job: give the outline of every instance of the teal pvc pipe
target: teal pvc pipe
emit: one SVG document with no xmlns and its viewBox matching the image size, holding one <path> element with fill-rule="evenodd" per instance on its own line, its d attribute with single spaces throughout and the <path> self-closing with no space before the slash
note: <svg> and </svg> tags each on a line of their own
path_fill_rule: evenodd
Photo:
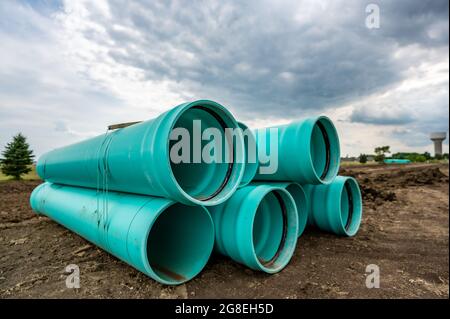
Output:
<svg viewBox="0 0 450 319">
<path fill-rule="evenodd" d="M 202 159 L 200 163 L 195 163 L 194 155 L 201 157 L 201 150 L 193 148 L 196 131 L 193 127 L 193 120 L 201 120 L 200 135 L 207 128 L 215 128 L 223 133 L 225 128 L 237 129 L 238 124 L 229 111 L 218 103 L 206 100 L 182 104 L 162 114 L 156 118 L 48 152 L 39 158 L 37 165 L 37 172 L 42 179 L 55 183 L 94 188 L 106 188 L 112 190 L 139 194 L 165 197 L 190 205 L 216 205 L 222 203 L 232 195 L 240 183 L 245 169 L 245 156 L 243 146 L 242 132 L 236 129 L 235 139 L 226 136 L 223 144 L 233 145 L 233 161 L 228 161 L 207 163 Z M 170 159 L 170 148 L 176 144 L 178 140 L 168 141 L 173 128 L 186 128 L 190 134 L 190 163 L 173 163 Z M 202 148 L 209 142 L 205 140 L 201 144 Z"/>
<path fill-rule="evenodd" d="M 255 185 L 251 184 L 238 190 L 227 202 L 217 206 L 208 207 L 214 222 L 216 238 L 215 243 L 215 250 L 224 255 L 255 270 L 259 270 L 268 273 L 275 273 L 281 271 L 288 263 L 291 258 L 296 246 L 298 229 L 298 218 L 295 203 L 292 197 L 284 188 L 271 185 Z"/>
<path fill-rule="evenodd" d="M 269 184 L 280 187 L 286 189 L 293 198 L 296 205 L 298 216 L 298 238 L 302 235 L 306 227 L 308 219 L 308 207 L 309 209 L 308 199 L 305 192 L 300 184 L 296 183 L 284 182 L 270 183 Z"/>
<path fill-rule="evenodd" d="M 147 275 L 161 283 L 171 285 L 181 284 L 195 277 L 204 267 L 208 260 L 214 246 L 214 226 L 208 210 L 201 206 L 188 206 L 162 198 L 136 195 L 114 192 L 110 192 L 106 195 L 91 189 L 66 186 L 45 183 L 38 186 L 32 193 L 30 199 L 31 207 L 38 213 L 43 214 L 76 233 Z"/>
<path fill-rule="evenodd" d="M 243 177 L 239 186 L 239 187 L 243 187 L 248 185 L 252 181 L 256 175 L 258 167 L 257 153 L 257 149 L 255 137 L 252 131 L 242 122 L 238 122 L 239 127 L 243 130 L 244 145 L 245 155 L 245 168 L 244 172 Z M 254 152 L 253 158 L 249 156 L 249 152 Z"/>
<path fill-rule="evenodd" d="M 356 180 L 352 177 L 338 176 L 333 183 L 326 185 L 302 185 L 309 200 L 310 206 L 309 211 L 308 224 L 316 226 L 322 230 L 344 236 L 354 236 L 357 232 L 361 223 L 362 213 L 362 201 L 360 189 Z"/>
<path fill-rule="evenodd" d="M 407 164 L 411 163 L 411 161 L 407 159 L 385 159 L 384 162 L 386 164 Z"/>
<path fill-rule="evenodd" d="M 302 184 L 328 184 L 332 182 L 337 175 L 339 169 L 340 159 L 340 150 L 338 134 L 335 127 L 330 119 L 325 116 L 320 116 L 305 119 L 286 125 L 275 127 L 272 128 L 278 129 L 278 169 L 273 173 L 267 174 L 263 174 L 261 168 L 267 164 L 261 163 L 261 155 L 260 158 L 260 168 L 254 180 L 285 181 L 293 181 Z M 255 133 L 260 155 L 263 152 L 269 153 L 270 137 L 271 132 L 267 129 L 256 129 Z M 266 148 L 264 151 L 260 145 L 265 140 Z"/>
</svg>

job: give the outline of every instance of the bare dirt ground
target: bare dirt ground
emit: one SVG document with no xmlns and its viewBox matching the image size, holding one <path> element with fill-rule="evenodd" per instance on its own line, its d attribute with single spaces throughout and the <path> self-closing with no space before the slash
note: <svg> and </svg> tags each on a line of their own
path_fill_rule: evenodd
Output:
<svg viewBox="0 0 450 319">
<path fill-rule="evenodd" d="M 29 194 L 40 181 L 0 182 L 0 298 L 233 298 L 449 298 L 449 198 L 448 165 L 420 165 L 394 166 L 359 166 L 344 168 L 341 174 L 355 176 L 361 184 L 364 200 L 364 215 L 360 231 L 355 238 L 341 238 L 312 229 L 307 231 L 299 240 L 295 254 L 289 265 L 280 274 L 268 275 L 252 271 L 224 257 L 213 256 L 203 272 L 192 281 L 177 287 L 169 287 L 161 285 L 45 217 L 41 217 L 32 212 L 28 203 Z M 81 274 L 81 289 L 68 289 L 65 285 L 65 267 L 70 264 L 78 264 Z M 381 283 L 380 289 L 368 289 L 365 285 L 367 264 L 375 264 L 380 267 Z"/>
</svg>

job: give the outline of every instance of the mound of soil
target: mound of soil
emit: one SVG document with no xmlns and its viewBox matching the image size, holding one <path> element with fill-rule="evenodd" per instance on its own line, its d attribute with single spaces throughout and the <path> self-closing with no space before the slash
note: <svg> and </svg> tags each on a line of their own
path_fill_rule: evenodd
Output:
<svg viewBox="0 0 450 319">
<path fill-rule="evenodd" d="M 386 201 L 393 201 L 397 200 L 395 192 L 387 191 L 379 187 L 375 187 L 372 185 L 361 184 L 360 186 L 362 198 L 363 198 L 363 201 L 375 201 L 379 200 Z"/>
<path fill-rule="evenodd" d="M 354 177 L 358 181 L 360 188 L 363 201 L 367 202 L 394 201 L 396 200 L 396 194 L 388 189 L 385 182 L 386 178 L 379 175 L 372 176 L 365 173 L 359 172 L 355 172 L 348 170 L 341 170 L 340 175 L 349 176 Z"/>
<path fill-rule="evenodd" d="M 449 243 L 448 166 L 440 165 L 440 169 L 446 176 L 436 169 L 436 165 L 410 165 L 406 166 L 384 165 L 346 168 L 340 174 L 356 177 L 360 184 L 363 197 L 363 219 L 358 234 L 353 237 L 340 237 L 311 228 L 307 229 L 298 241 L 297 247 L 289 264 L 284 270 L 272 276 L 246 268 L 226 257 L 214 254 L 203 271 L 193 280 L 175 287 L 168 287 L 160 284 L 51 220 L 32 211 L 29 205 L 29 195 L 40 181 L 0 182 L 0 298 L 241 298 L 449 298 Z M 69 264 L 78 264 L 80 271 L 80 289 L 67 289 L 66 282 L 68 274 L 65 270 Z M 367 266 L 373 264 L 380 266 L 380 289 L 370 289 L 366 287 Z"/>
<path fill-rule="evenodd" d="M 399 183 L 403 186 L 412 186 L 431 185 L 441 183 L 448 183 L 448 177 L 444 174 L 443 174 L 439 168 L 435 167 L 433 168 L 429 168 L 417 171 L 399 171 L 397 174 Z"/>
<path fill-rule="evenodd" d="M 399 188 L 411 186 L 438 185 L 436 184 L 448 183 L 448 177 L 437 167 L 419 167 L 409 168 L 405 167 L 400 169 L 394 168 L 383 173 L 367 171 L 363 171 L 347 169 L 343 169 L 340 171 L 340 175 L 351 176 L 357 179 L 360 185 L 363 200 L 371 202 L 384 201 L 395 201 L 397 198 L 394 191 Z M 391 168 L 388 166 L 380 166 L 380 169 L 384 167 Z"/>
<path fill-rule="evenodd" d="M 0 182 L 0 230 L 4 223 L 16 223 L 35 217 L 37 213 L 31 212 L 29 204 L 29 196 L 33 189 L 43 181 L 35 180 L 37 181 L 8 181 Z"/>
<path fill-rule="evenodd" d="M 24 181 L 22 180 L 11 180 L 9 181 L 5 181 L 1 182 L 0 189 L 0 194 L 4 195 L 9 194 L 16 194 L 24 192 L 28 192 L 32 190 L 38 185 L 43 182 L 39 180 Z"/>
</svg>

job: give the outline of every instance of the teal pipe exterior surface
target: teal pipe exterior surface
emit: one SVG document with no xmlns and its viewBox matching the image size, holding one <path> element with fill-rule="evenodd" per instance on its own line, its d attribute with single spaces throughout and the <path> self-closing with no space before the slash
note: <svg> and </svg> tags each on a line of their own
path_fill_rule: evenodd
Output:
<svg viewBox="0 0 450 319">
<path fill-rule="evenodd" d="M 335 181 L 328 185 L 302 185 L 310 202 L 308 224 L 316 226 L 322 230 L 344 236 L 354 236 L 357 232 L 361 223 L 362 213 L 362 199 L 360 189 L 356 180 L 352 177 L 338 176 Z"/>
<path fill-rule="evenodd" d="M 384 162 L 386 164 L 407 164 L 411 163 L 411 161 L 407 159 L 385 159 Z"/>
<path fill-rule="evenodd" d="M 251 184 L 238 190 L 227 202 L 217 206 L 208 207 L 214 222 L 216 233 L 215 250 L 230 258 L 253 269 L 263 271 L 267 273 L 275 273 L 281 271 L 288 263 L 291 258 L 296 246 L 298 229 L 298 218 L 295 203 L 292 197 L 284 188 L 271 185 L 255 185 Z"/>
<path fill-rule="evenodd" d="M 214 227 L 210 214 L 203 206 L 188 206 L 162 198 L 110 192 L 106 195 L 87 188 L 81 188 L 45 183 L 38 186 L 32 193 L 30 200 L 31 207 L 37 212 L 45 215 L 117 257 L 160 283 L 171 285 L 181 284 L 191 279 L 201 271 L 207 262 L 212 251 L 214 243 Z"/>
<path fill-rule="evenodd" d="M 308 199 L 305 192 L 300 184 L 296 183 L 284 182 L 279 182 L 277 183 L 269 183 L 272 185 L 286 189 L 290 194 L 293 198 L 296 205 L 298 216 L 298 238 L 302 235 L 306 227 L 308 219 L 308 214 L 309 216 L 308 210 L 309 208 Z"/>
<path fill-rule="evenodd" d="M 257 153 L 257 149 L 255 137 L 252 131 L 242 122 L 238 122 L 239 126 L 243 131 L 244 144 L 245 154 L 245 170 L 239 187 L 243 187 L 248 185 L 252 181 L 256 175 L 258 167 Z M 249 152 L 254 152 L 253 156 L 249 156 Z"/>
<path fill-rule="evenodd" d="M 226 128 L 238 129 L 238 124 L 229 111 L 218 103 L 206 100 L 201 100 L 195 102 L 182 104 L 153 119 L 110 132 L 106 134 L 48 152 L 39 158 L 37 166 L 37 173 L 44 180 L 55 183 L 100 189 L 106 189 L 131 193 L 164 197 L 189 205 L 217 205 L 229 198 L 240 184 L 245 168 L 245 155 L 241 130 L 237 130 L 235 142 L 224 133 L 224 141 L 234 152 L 227 152 L 233 156 L 232 160 L 208 163 L 202 160 L 197 163 L 202 154 L 202 150 L 195 147 L 196 133 L 201 140 L 205 128 L 214 128 L 223 133 Z M 190 162 L 171 162 L 170 151 L 178 140 L 169 140 L 174 128 L 185 128 L 190 134 Z M 195 120 L 200 120 L 201 128 L 193 124 Z M 200 146 L 205 146 L 209 141 L 202 140 Z"/>
<path fill-rule="evenodd" d="M 302 184 L 328 184 L 332 182 L 337 175 L 339 169 L 340 159 L 340 148 L 338 135 L 335 127 L 330 119 L 324 116 L 308 118 L 286 125 L 274 127 L 272 129 L 278 129 L 278 169 L 272 173 L 263 173 L 262 169 L 265 164 L 261 162 L 261 153 L 269 154 L 270 137 L 271 131 L 268 129 L 258 129 L 254 130 L 260 156 L 260 168 L 254 180 L 281 181 L 293 181 Z M 266 142 L 261 145 L 262 141 Z"/>
</svg>

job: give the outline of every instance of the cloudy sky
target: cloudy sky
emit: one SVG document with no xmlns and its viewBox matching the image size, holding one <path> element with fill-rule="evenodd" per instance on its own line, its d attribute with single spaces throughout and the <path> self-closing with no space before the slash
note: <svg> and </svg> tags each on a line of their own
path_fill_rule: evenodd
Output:
<svg viewBox="0 0 450 319">
<path fill-rule="evenodd" d="M 374 147 L 387 144 L 394 151 L 433 151 L 428 136 L 431 131 L 448 131 L 449 109 L 449 0 L 363 1 L 336 0 L 254 1 L 127 1 L 123 0 L 101 1 L 8 0 L 0 2 L 0 149 L 16 132 L 23 132 L 38 155 L 53 148 L 104 133 L 108 124 L 148 119 L 182 102 L 202 98 L 214 100 L 230 108 L 235 116 L 253 128 L 286 122 L 305 116 L 326 114 L 334 120 L 340 133 L 343 156 L 372 152 Z M 369 3 L 375 3 L 380 11 L 379 28 L 367 28 Z M 448 153 L 448 139 L 443 149 Z"/>
</svg>

